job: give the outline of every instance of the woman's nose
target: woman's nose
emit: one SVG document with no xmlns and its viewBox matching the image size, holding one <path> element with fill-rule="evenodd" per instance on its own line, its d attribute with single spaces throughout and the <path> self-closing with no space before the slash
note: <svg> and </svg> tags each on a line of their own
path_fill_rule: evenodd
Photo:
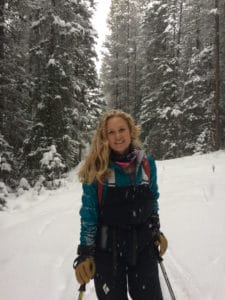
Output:
<svg viewBox="0 0 225 300">
<path fill-rule="evenodd" d="M 119 131 L 115 133 L 115 137 L 116 139 L 120 139 L 121 135 L 121 133 Z"/>
</svg>

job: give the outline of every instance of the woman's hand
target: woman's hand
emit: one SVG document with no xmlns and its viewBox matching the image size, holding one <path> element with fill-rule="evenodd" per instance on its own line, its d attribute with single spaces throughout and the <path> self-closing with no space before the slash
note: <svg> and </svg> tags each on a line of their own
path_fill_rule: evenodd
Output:
<svg viewBox="0 0 225 300">
<path fill-rule="evenodd" d="M 96 268 L 94 260 L 95 250 L 95 246 L 93 245 L 87 246 L 89 245 L 80 245 L 79 244 L 77 254 L 78 252 L 78 257 L 74 260 L 73 267 L 75 271 L 75 276 L 78 282 L 82 285 L 87 283 L 93 278 L 95 274 Z"/>
<path fill-rule="evenodd" d="M 75 266 L 75 275 L 77 280 L 81 285 L 85 283 L 85 284 L 89 282 L 94 276 L 96 269 L 94 259 L 90 257 L 89 257 L 82 261 Z"/>
<path fill-rule="evenodd" d="M 159 240 L 155 241 L 155 245 L 159 248 L 159 256 L 162 257 L 165 253 L 168 247 L 168 242 L 165 236 L 162 232 L 160 232 L 158 238 L 158 239 Z"/>
</svg>

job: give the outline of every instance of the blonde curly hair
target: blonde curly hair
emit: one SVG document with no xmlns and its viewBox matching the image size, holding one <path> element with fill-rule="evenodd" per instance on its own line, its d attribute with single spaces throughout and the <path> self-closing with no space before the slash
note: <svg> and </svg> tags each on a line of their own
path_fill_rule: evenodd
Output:
<svg viewBox="0 0 225 300">
<path fill-rule="evenodd" d="M 92 141 L 92 143 L 88 154 L 82 166 L 81 167 L 78 175 L 81 182 L 89 184 L 96 180 L 100 182 L 108 175 L 110 171 L 108 167 L 109 163 L 109 158 L 111 149 L 110 149 L 107 137 L 106 127 L 107 129 L 107 123 L 110 118 L 116 117 L 120 117 L 127 122 L 130 131 L 131 137 L 131 145 L 138 147 L 142 144 L 141 143 L 139 138 L 141 130 L 139 125 L 136 125 L 134 120 L 132 116 L 124 111 L 120 110 L 112 109 L 114 110 L 109 111 L 104 114 L 100 120 Z"/>
</svg>

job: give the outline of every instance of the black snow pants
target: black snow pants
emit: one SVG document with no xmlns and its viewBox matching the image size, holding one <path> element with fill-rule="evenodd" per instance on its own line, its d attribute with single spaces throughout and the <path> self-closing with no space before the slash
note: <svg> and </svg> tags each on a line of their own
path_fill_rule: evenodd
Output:
<svg viewBox="0 0 225 300">
<path fill-rule="evenodd" d="M 129 300 L 127 295 L 128 291 L 132 300 L 162 300 L 163 298 L 159 280 L 157 259 L 155 254 L 154 245 L 147 245 L 138 255 L 137 262 L 134 266 L 130 266 L 123 258 L 118 257 L 116 266 L 113 265 L 113 260 L 112 253 L 101 251 L 96 255 L 96 274 L 94 279 L 96 292 L 98 300 Z"/>
</svg>

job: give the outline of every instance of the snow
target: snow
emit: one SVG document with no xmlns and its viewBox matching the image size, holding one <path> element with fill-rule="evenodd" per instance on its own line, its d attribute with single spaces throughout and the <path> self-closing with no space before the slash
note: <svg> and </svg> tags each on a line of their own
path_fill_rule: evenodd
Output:
<svg viewBox="0 0 225 300">
<path fill-rule="evenodd" d="M 30 185 L 27 180 L 26 178 L 21 178 L 19 185 L 19 188 L 22 188 L 24 190 L 29 190 L 30 189 Z"/>
<path fill-rule="evenodd" d="M 150 1 L 152 2 L 148 4 L 147 8 L 148 10 L 153 9 L 154 6 L 156 6 L 160 5 L 160 1 Z"/>
<path fill-rule="evenodd" d="M 162 118 L 166 118 L 167 117 L 167 113 L 171 111 L 171 107 L 168 106 L 163 109 L 158 109 L 156 110 L 160 113 L 160 117 Z"/>
<path fill-rule="evenodd" d="M 40 25 L 42 21 L 43 21 L 47 18 L 43 17 L 38 20 L 33 22 L 32 21 L 31 27 L 32 29 Z"/>
<path fill-rule="evenodd" d="M 181 300 L 218 300 L 225 299 L 225 288 L 224 284 L 225 272 L 225 220 L 224 216 L 225 206 L 225 150 L 212 153 L 181 158 L 171 160 L 157 161 L 160 193 L 160 213 L 162 230 L 169 240 L 169 248 L 164 257 L 164 264 L 176 297 Z M 0 291 L 1 299 L 8 300 L 37 300 L 42 299 L 61 300 L 78 299 L 78 286 L 73 275 L 72 264 L 79 241 L 79 211 L 81 200 L 81 186 L 77 178 L 76 170 L 73 170 L 65 180 L 60 189 L 49 191 L 42 189 L 38 191 L 31 189 L 18 196 L 8 196 L 8 209 L 0 213 L 0 234 L 1 238 L 0 257 Z M 97 299 L 94 292 L 93 281 L 88 286 L 83 299 L 90 300 Z M 160 277 L 165 300 L 170 299 L 165 283 L 160 270 Z"/>
<path fill-rule="evenodd" d="M 182 114 L 182 111 L 178 109 L 172 109 L 171 114 L 173 116 L 177 117 Z"/>
<path fill-rule="evenodd" d="M 56 15 L 54 15 L 54 20 L 53 24 L 56 24 L 60 26 L 61 27 L 72 27 L 70 22 L 66 23 L 65 21 L 58 16 Z"/>
<path fill-rule="evenodd" d="M 211 9 L 209 12 L 209 15 L 215 15 L 219 14 L 219 12 L 217 8 L 213 8 L 215 9 Z"/>
<path fill-rule="evenodd" d="M 10 164 L 6 162 L 4 162 L 2 163 L 0 159 L 1 164 L 0 167 L 2 171 L 12 172 L 11 171 L 12 169 Z"/>
<path fill-rule="evenodd" d="M 51 65 L 56 65 L 56 60 L 54 58 L 50 58 L 47 64 L 47 67 Z"/>
<path fill-rule="evenodd" d="M 50 161 L 52 161 L 56 153 L 57 153 L 55 145 L 51 145 L 50 150 L 50 151 L 43 154 L 43 157 L 40 162 L 42 166 L 43 165 L 49 165 L 50 163 Z"/>
<path fill-rule="evenodd" d="M 1 195 L 3 198 L 8 196 L 8 193 L 6 185 L 2 182 L 0 180 L 0 201 L 1 199 Z"/>
</svg>

